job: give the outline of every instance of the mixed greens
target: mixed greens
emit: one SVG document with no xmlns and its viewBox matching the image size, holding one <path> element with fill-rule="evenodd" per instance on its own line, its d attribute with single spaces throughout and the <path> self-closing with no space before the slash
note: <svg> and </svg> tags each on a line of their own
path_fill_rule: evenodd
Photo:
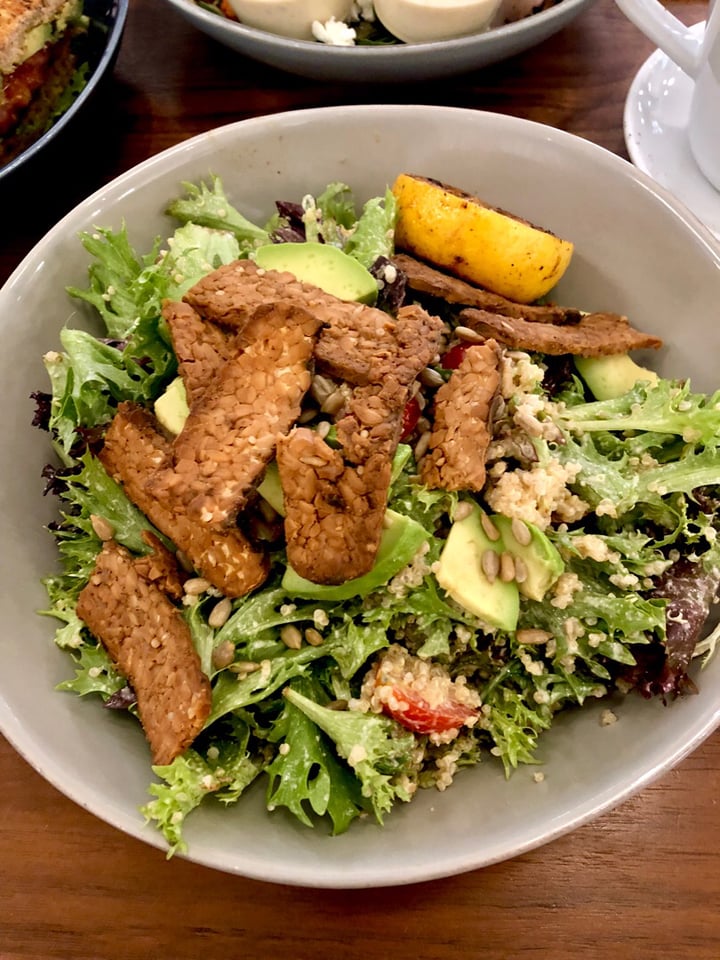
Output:
<svg viewBox="0 0 720 960">
<path fill-rule="evenodd" d="M 381 822 L 397 801 L 409 801 L 418 787 L 447 787 L 458 767 L 500 761 L 509 775 L 519 764 L 538 763 L 537 742 L 558 712 L 616 692 L 671 698 L 695 688 L 688 674 L 692 657 L 712 654 L 716 635 L 700 638 L 719 583 L 720 395 L 700 396 L 683 380 L 640 381 L 619 397 L 597 402 L 570 360 L 509 351 L 502 434 L 488 461 L 488 487 L 482 496 L 428 489 L 418 481 L 415 426 L 408 427 L 396 452 L 388 508 L 421 530 L 409 556 L 392 555 L 379 576 L 344 594 L 333 587 L 301 596 L 289 589 L 283 538 L 270 536 L 271 574 L 260 590 L 233 602 L 230 616 L 217 628 L 208 620 L 219 598 L 211 590 L 185 598 L 183 610 L 203 669 L 212 682 L 212 713 L 193 746 L 167 766 L 158 767 L 143 814 L 161 830 L 173 851 L 182 848 L 185 817 L 206 799 L 232 804 L 264 774 L 268 810 L 284 808 L 309 827 L 324 817 L 335 835 L 368 813 Z M 406 295 L 399 278 L 387 272 L 396 213 L 392 193 L 370 200 L 358 215 L 350 187 L 334 182 L 319 196 L 278 202 L 276 212 L 264 226 L 251 223 L 233 206 L 220 180 L 188 185 L 166 212 L 179 223 L 171 236 L 140 255 L 131 247 L 125 230 L 98 229 L 81 237 L 90 258 L 89 287 L 68 292 L 94 307 L 104 327 L 100 336 L 67 327 L 60 332 L 61 349 L 44 356 L 52 393 L 38 395 L 37 423 L 49 430 L 58 463 L 46 469 L 47 488 L 59 496 L 60 516 L 53 529 L 62 566 L 46 579 L 48 614 L 60 621 L 55 640 L 73 658 L 74 676 L 60 685 L 63 691 L 100 696 L 108 708 L 137 712 L 133 690 L 77 615 L 76 603 L 102 545 L 93 518 L 102 516 L 129 551 L 143 554 L 149 522 L 96 460 L 105 428 L 121 400 L 151 406 L 177 376 L 177 362 L 160 313 L 163 299 L 179 299 L 200 277 L 271 242 L 315 241 L 337 245 L 384 279 L 378 305 L 392 312 Z M 467 503 L 500 512 L 510 476 L 524 486 L 528 517 L 562 559 L 562 572 L 541 600 L 521 596 L 515 629 L 495 629 L 447 595 L 434 575 L 449 531 Z M 463 677 L 479 699 L 476 721 L 447 738 L 431 736 L 391 715 L 366 708 L 362 688 L 372 664 L 392 646 L 416 661 L 432 664 L 454 681 Z M 550 503 L 537 480 L 562 473 L 561 493 Z M 530 409 L 543 430 L 526 431 L 526 418 L 513 414 Z M 434 367 L 440 382 L 450 375 L 442 361 Z M 454 311 L 446 305 L 443 318 L 452 332 Z"/>
</svg>

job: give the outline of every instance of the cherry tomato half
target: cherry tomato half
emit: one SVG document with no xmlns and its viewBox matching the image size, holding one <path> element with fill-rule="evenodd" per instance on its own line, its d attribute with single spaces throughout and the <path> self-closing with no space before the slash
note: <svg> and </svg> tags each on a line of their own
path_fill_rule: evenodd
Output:
<svg viewBox="0 0 720 960">
<path fill-rule="evenodd" d="M 425 700 L 407 689 L 396 686 L 393 689 L 393 703 L 399 705 L 391 707 L 385 702 L 384 709 L 387 714 L 409 730 L 420 734 L 441 733 L 459 727 L 478 714 L 477 709 L 450 699 L 436 706 L 432 706 Z"/>
<path fill-rule="evenodd" d="M 443 369 L 453 370 L 459 367 L 464 357 L 466 352 L 473 344 L 464 342 L 453 345 L 441 358 L 441 365 Z"/>
<path fill-rule="evenodd" d="M 413 396 L 406 404 L 403 413 L 400 441 L 404 442 L 410 437 L 418 423 L 421 413 L 421 409 L 418 400 Z"/>
</svg>

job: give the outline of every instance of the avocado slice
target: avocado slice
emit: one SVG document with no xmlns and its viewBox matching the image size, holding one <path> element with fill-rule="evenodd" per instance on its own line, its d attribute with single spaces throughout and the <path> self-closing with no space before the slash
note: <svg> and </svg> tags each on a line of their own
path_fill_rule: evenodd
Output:
<svg viewBox="0 0 720 960">
<path fill-rule="evenodd" d="M 267 465 L 263 479 L 257 487 L 257 491 L 263 499 L 267 501 L 279 515 L 284 516 L 285 512 L 283 491 L 279 475 L 279 471 L 276 460 L 273 460 Z"/>
<path fill-rule="evenodd" d="M 543 532 L 531 523 L 524 522 L 523 526 L 527 529 L 528 543 L 520 543 L 513 533 L 512 519 L 498 514 L 491 517 L 491 521 L 500 533 L 504 549 L 515 558 L 519 558 L 523 563 L 527 572 L 526 578 L 518 584 L 519 592 L 531 600 L 541 601 L 547 591 L 557 580 L 564 570 L 564 563 L 557 549 Z"/>
<path fill-rule="evenodd" d="M 291 272 L 300 281 L 311 283 L 342 300 L 373 304 L 377 300 L 378 288 L 377 281 L 362 264 L 335 246 L 314 242 L 272 244 L 261 246 L 255 251 L 254 260 L 260 268 Z"/>
<path fill-rule="evenodd" d="M 155 414 L 161 425 L 170 433 L 177 436 L 182 430 L 189 413 L 185 387 L 182 378 L 178 375 L 168 386 L 165 391 L 155 402 L 154 407 Z"/>
<path fill-rule="evenodd" d="M 345 600 L 357 596 L 364 596 L 382 586 L 411 562 L 422 545 L 428 538 L 428 533 L 421 525 L 409 517 L 388 509 L 386 513 L 386 525 L 383 531 L 375 563 L 368 573 L 338 585 L 317 584 L 300 576 L 292 567 L 288 566 L 282 580 L 282 587 L 290 596 L 331 602 Z"/>
<path fill-rule="evenodd" d="M 45 46 L 53 37 L 53 25 L 49 21 L 38 25 L 26 32 L 20 62 L 24 62 Z"/>
<path fill-rule="evenodd" d="M 654 384 L 659 378 L 655 372 L 639 365 L 627 354 L 596 357 L 575 357 L 574 361 L 576 368 L 596 399 L 600 401 L 614 399 L 626 393 L 640 381 L 648 381 Z"/>
<path fill-rule="evenodd" d="M 500 555 L 504 552 L 502 540 L 493 541 L 487 536 L 482 523 L 483 511 L 473 504 L 471 513 L 462 519 L 454 521 L 444 546 L 436 570 L 437 581 L 453 599 L 468 611 L 493 628 L 510 631 L 516 628 L 519 611 L 519 594 L 517 582 L 504 582 L 498 576 L 491 580 L 484 572 L 482 558 L 488 550 Z"/>
</svg>

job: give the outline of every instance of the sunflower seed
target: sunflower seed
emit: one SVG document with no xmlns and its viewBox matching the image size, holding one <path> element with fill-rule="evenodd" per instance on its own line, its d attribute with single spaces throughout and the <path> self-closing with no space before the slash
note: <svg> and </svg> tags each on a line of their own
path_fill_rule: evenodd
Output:
<svg viewBox="0 0 720 960">
<path fill-rule="evenodd" d="M 232 601 L 227 596 L 215 604 L 208 617 L 208 625 L 213 628 L 216 629 L 224 625 L 227 621 L 232 611 Z"/>
<path fill-rule="evenodd" d="M 541 644 L 545 643 L 552 638 L 551 632 L 536 628 L 525 628 L 517 631 L 516 638 L 519 643 L 524 644 Z"/>
<path fill-rule="evenodd" d="M 114 529 L 110 523 L 103 517 L 91 513 L 90 519 L 93 530 L 101 541 L 108 541 L 112 539 L 114 535 Z"/>
<path fill-rule="evenodd" d="M 481 512 L 481 525 L 488 539 L 495 543 L 500 538 L 500 534 L 490 518 L 487 514 Z"/>
<path fill-rule="evenodd" d="M 299 650 L 302 645 L 302 635 L 300 631 L 295 625 L 289 624 L 283 626 L 280 632 L 280 638 L 285 645 L 290 649 Z"/>
<path fill-rule="evenodd" d="M 500 559 L 498 553 L 491 549 L 484 551 L 481 557 L 481 567 L 487 578 L 490 583 L 494 582 L 500 570 Z"/>
<path fill-rule="evenodd" d="M 503 552 L 500 557 L 500 577 L 501 581 L 508 583 L 515 579 L 515 566 L 513 556 L 507 552 Z"/>
<path fill-rule="evenodd" d="M 532 539 L 532 533 L 526 524 L 520 518 L 513 518 L 511 524 L 511 531 L 514 538 L 520 546 L 528 546 Z"/>
<path fill-rule="evenodd" d="M 515 579 L 518 584 L 525 582 L 527 578 L 528 573 L 526 564 L 521 558 L 516 556 L 514 559 L 515 575 Z"/>
</svg>

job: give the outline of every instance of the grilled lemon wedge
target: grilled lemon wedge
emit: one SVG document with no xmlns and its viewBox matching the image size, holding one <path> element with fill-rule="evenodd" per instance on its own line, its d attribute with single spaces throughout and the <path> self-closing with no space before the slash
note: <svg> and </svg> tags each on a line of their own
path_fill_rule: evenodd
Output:
<svg viewBox="0 0 720 960">
<path fill-rule="evenodd" d="M 573 244 L 508 212 L 489 206 L 476 197 L 434 180 L 407 174 L 399 174 L 392 188 L 398 207 L 398 219 L 396 227 L 396 245 L 466 280 L 521 303 L 530 303 L 544 296 L 557 284 L 569 265 L 573 252 Z"/>
</svg>

